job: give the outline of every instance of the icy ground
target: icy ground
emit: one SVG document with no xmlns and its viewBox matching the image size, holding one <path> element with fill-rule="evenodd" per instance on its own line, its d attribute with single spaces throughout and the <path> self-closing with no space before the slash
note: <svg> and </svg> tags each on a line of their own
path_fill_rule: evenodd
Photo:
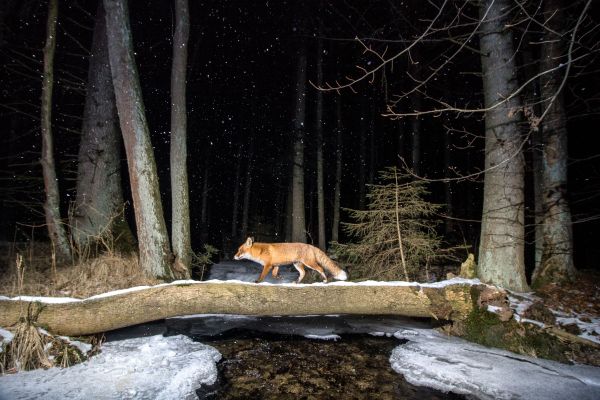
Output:
<svg viewBox="0 0 600 400">
<path fill-rule="evenodd" d="M 411 383 L 485 399 L 600 399 L 600 368 L 565 364 L 522 356 L 501 350 L 489 348 L 437 333 L 420 322 L 390 317 L 362 316 L 250 317 L 244 316 L 205 315 L 173 318 L 157 324 L 146 324 L 129 330 L 129 334 L 146 336 L 132 339 L 113 333 L 107 335 L 111 340 L 103 345 L 102 353 L 81 364 L 65 369 L 54 368 L 0 376 L 0 400 L 27 399 L 177 399 L 196 398 L 195 391 L 200 385 L 213 383 L 217 377 L 216 363 L 221 355 L 213 348 L 193 341 L 181 333 L 198 337 L 216 335 L 232 330 L 244 329 L 263 332 L 299 335 L 314 339 L 334 340 L 350 333 L 367 333 L 379 336 L 392 336 L 409 341 L 395 348 L 390 358 L 391 366 Z M 252 263 L 229 263 L 213 267 L 209 279 L 234 279 L 251 283 L 257 278 L 261 267 Z M 280 272 L 284 277 L 283 281 L 274 280 L 260 285 L 293 281 L 297 278 L 291 268 L 282 268 Z M 511 297 L 511 305 L 517 313 L 517 319 L 527 305 L 529 298 L 515 299 Z M 586 332 L 600 332 L 600 323 L 597 319 L 577 320 L 573 322 L 586 322 Z M 42 302 L 83 301 L 76 299 L 26 298 Z M 406 282 L 363 282 L 358 284 L 411 285 Z M 331 285 L 357 285 L 349 282 L 335 282 Z M 9 340 L 10 333 L 0 331 L 0 335 Z M 447 281 L 422 286 L 445 285 Z M 123 292 L 118 291 L 101 295 L 108 296 Z M 163 333 L 177 335 L 165 337 Z M 140 287 L 127 290 L 144 290 Z M 590 334 L 592 340 L 599 338 Z"/>
<path fill-rule="evenodd" d="M 38 399 L 100 399 L 197 399 L 195 392 L 202 384 L 213 384 L 217 377 L 216 363 L 221 357 L 220 353 L 212 347 L 195 342 L 184 336 L 163 337 L 159 335 L 105 343 L 100 354 L 83 363 L 64 369 L 56 368 L 23 372 L 11 375 L 0 376 L 0 400 Z"/>
<path fill-rule="evenodd" d="M 216 315 L 200 316 L 170 319 L 162 326 L 153 327 L 154 332 L 183 332 L 194 335 L 218 334 L 231 329 L 257 330 L 257 326 L 262 328 L 261 332 L 275 332 L 299 335 L 311 338 L 332 340 L 350 333 L 370 333 L 376 335 L 389 335 L 409 341 L 396 347 L 390 358 L 391 366 L 411 383 L 485 399 L 600 399 L 600 367 L 576 366 L 522 356 L 502 350 L 483 347 L 454 337 L 449 337 L 432 330 L 408 325 L 410 321 L 385 317 L 331 316 L 283 317 L 277 318 Z M 183 335 L 165 337 L 161 335 L 119 340 L 113 335 L 110 341 L 104 344 L 102 353 L 81 364 L 65 369 L 56 368 L 0 376 L 0 399 L 180 399 L 195 398 L 195 391 L 201 384 L 214 382 L 217 376 L 216 363 L 221 356 L 214 348 L 195 342 Z"/>
<path fill-rule="evenodd" d="M 488 348 L 457 338 L 444 335 L 432 330 L 412 329 L 397 332 L 394 336 L 401 339 L 407 339 L 408 343 L 397 347 L 393 350 L 390 360 L 393 369 L 405 377 L 411 384 L 428 386 L 442 391 L 470 395 L 480 399 L 503 399 L 560 400 L 564 399 L 593 400 L 600 399 L 600 368 L 580 365 L 567 365 L 552 361 L 523 356 L 498 349 Z"/>
</svg>

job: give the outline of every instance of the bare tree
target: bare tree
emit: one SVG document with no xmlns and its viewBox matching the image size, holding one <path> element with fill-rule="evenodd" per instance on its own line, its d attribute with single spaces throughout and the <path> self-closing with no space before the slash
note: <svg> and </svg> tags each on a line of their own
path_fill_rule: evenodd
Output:
<svg viewBox="0 0 600 400">
<path fill-rule="evenodd" d="M 41 160 L 46 198 L 44 205 L 45 218 L 51 242 L 58 258 L 64 260 L 69 259 L 71 255 L 70 246 L 66 231 L 61 221 L 60 208 L 60 197 L 54 157 L 52 126 L 52 99 L 54 79 L 54 61 L 56 42 L 56 30 L 58 10 L 58 0 L 50 0 L 48 7 L 46 41 L 43 53 L 44 58 L 43 69 L 43 77 L 41 103 L 41 119 L 42 151 Z"/>
<path fill-rule="evenodd" d="M 182 269 L 189 270 L 192 255 L 190 231 L 190 221 L 189 198 L 187 166 L 187 137 L 186 92 L 186 75 L 188 54 L 189 22 L 188 0 L 175 0 L 175 16 L 176 22 L 173 40 L 173 57 L 171 77 L 171 139 L 170 162 L 172 208 L 172 245 L 176 263 Z"/>
<path fill-rule="evenodd" d="M 140 265 L 148 275 L 165 279 L 170 279 L 174 276 L 171 267 L 172 254 L 170 248 L 160 195 L 156 166 L 145 113 L 137 69 L 135 65 L 131 32 L 126 0 L 104 0 L 107 30 L 109 57 L 121 130 L 125 145 L 134 207 L 139 249 Z"/>
<path fill-rule="evenodd" d="M 131 233 L 121 214 L 124 202 L 121 181 L 120 153 L 121 141 L 108 54 L 105 14 L 103 4 L 99 1 L 97 9 L 92 47 L 89 63 L 87 89 L 78 159 L 77 190 L 75 206 L 70 219 L 72 238 L 77 248 L 82 249 L 91 241 L 100 236 L 112 233 L 117 224 L 121 235 L 124 230 L 127 237 L 131 237 Z"/>
</svg>

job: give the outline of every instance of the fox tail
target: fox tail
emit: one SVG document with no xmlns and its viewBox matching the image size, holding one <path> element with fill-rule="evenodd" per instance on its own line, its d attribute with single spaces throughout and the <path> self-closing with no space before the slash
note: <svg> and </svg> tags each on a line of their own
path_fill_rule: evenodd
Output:
<svg viewBox="0 0 600 400">
<path fill-rule="evenodd" d="M 318 263 L 326 270 L 330 272 L 334 279 L 346 281 L 348 277 L 346 272 L 335 263 L 332 259 L 327 256 L 324 252 L 317 248 L 316 251 L 316 258 Z"/>
</svg>

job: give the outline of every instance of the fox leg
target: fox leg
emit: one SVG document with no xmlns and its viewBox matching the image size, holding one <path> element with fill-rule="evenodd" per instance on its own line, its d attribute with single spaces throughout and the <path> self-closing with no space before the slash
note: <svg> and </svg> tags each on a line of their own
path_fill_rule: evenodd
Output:
<svg viewBox="0 0 600 400">
<path fill-rule="evenodd" d="M 325 282 L 325 284 L 328 280 L 323 268 L 317 264 L 308 264 L 304 263 L 306 266 L 307 267 L 316 271 L 323 277 L 323 282 Z"/>
<path fill-rule="evenodd" d="M 303 266 L 302 263 L 298 262 L 294 262 L 296 263 L 293 263 L 294 267 L 298 270 L 299 274 L 299 276 L 296 282 L 296 283 L 300 283 L 304 277 L 305 275 L 305 271 Z"/>
<path fill-rule="evenodd" d="M 272 271 L 272 276 L 277 279 L 283 279 L 278 275 L 279 271 L 279 266 L 275 266 Z"/>
<path fill-rule="evenodd" d="M 264 279 L 268 274 L 273 267 L 271 264 L 265 264 L 263 267 L 263 269 L 259 277 L 255 282 L 256 283 L 258 283 L 264 280 Z"/>
</svg>

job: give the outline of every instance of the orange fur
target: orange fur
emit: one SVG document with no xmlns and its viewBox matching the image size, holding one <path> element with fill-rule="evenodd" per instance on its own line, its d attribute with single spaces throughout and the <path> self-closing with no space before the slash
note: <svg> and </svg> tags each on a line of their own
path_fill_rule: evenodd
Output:
<svg viewBox="0 0 600 400">
<path fill-rule="evenodd" d="M 248 238 L 245 243 L 240 246 L 234 258 L 235 260 L 248 259 L 263 265 L 263 269 L 256 283 L 262 281 L 271 270 L 274 277 L 278 279 L 278 270 L 280 265 L 293 264 L 300 274 L 297 283 L 301 282 L 305 274 L 304 266 L 317 271 L 323 277 L 323 281 L 327 283 L 327 277 L 324 270 L 328 271 L 332 275 L 334 279 L 343 280 L 347 280 L 347 273 L 342 269 L 321 250 L 311 245 L 302 243 L 262 243 L 254 242 L 252 238 Z"/>
</svg>

